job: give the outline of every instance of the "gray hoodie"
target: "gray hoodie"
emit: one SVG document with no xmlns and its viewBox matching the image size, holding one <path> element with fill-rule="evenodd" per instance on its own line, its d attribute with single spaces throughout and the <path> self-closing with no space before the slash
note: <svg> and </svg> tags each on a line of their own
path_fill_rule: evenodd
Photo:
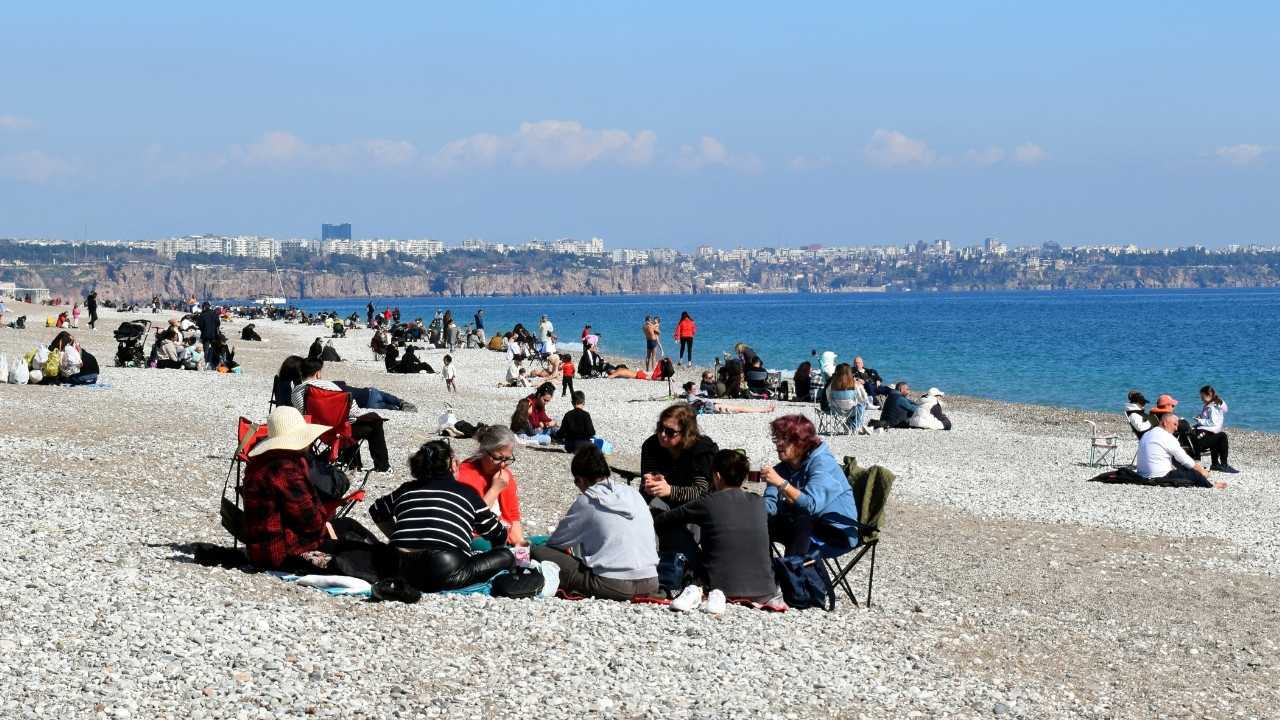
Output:
<svg viewBox="0 0 1280 720">
<path fill-rule="evenodd" d="M 630 486 L 615 482 L 611 477 L 591 486 L 575 500 L 547 542 L 548 546 L 561 549 L 574 550 L 596 576 L 619 580 L 636 580 L 656 577 L 658 561 L 654 528 L 651 514 L 640 493 Z"/>
</svg>

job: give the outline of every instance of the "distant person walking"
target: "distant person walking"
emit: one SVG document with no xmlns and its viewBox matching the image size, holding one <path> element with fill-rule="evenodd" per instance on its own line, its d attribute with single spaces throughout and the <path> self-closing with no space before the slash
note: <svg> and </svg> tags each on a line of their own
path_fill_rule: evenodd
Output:
<svg viewBox="0 0 1280 720">
<path fill-rule="evenodd" d="M 366 324 L 371 327 L 373 324 L 373 318 L 375 310 L 373 303 L 370 301 L 366 307 L 366 316 L 367 320 Z"/>
<path fill-rule="evenodd" d="M 478 309 L 473 317 L 474 323 L 475 333 L 480 345 L 482 346 L 486 344 L 487 340 L 485 332 L 484 319 L 484 309 Z"/>
<path fill-rule="evenodd" d="M 201 342 L 203 347 L 206 367 L 212 370 L 217 368 L 214 345 L 220 331 L 220 319 L 218 311 L 205 302 L 201 306 L 201 311 L 197 318 L 197 325 L 199 329 Z"/>
<path fill-rule="evenodd" d="M 90 292 L 87 297 L 85 305 L 89 315 L 88 325 L 91 330 L 95 328 L 98 317 L 97 313 L 98 305 L 96 290 Z"/>
<path fill-rule="evenodd" d="M 696 331 L 696 324 L 687 311 L 683 311 L 676 326 L 674 336 L 679 344 L 678 364 L 687 357 L 687 363 L 689 367 L 693 367 L 693 342 Z"/>
</svg>

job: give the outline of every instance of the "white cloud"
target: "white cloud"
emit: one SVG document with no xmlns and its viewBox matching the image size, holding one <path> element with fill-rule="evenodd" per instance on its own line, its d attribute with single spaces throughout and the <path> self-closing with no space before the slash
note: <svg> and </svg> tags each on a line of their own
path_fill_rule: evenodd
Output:
<svg viewBox="0 0 1280 720">
<path fill-rule="evenodd" d="M 13 115 L 0 115 L 0 130 L 19 130 L 32 127 L 33 123 L 29 120 L 25 118 Z"/>
<path fill-rule="evenodd" d="M 1242 166 L 1251 164 L 1260 160 L 1263 155 L 1271 150 L 1271 148 L 1256 144 L 1237 144 L 1235 145 L 1218 147 L 1215 151 L 1215 155 L 1221 160 L 1230 164 Z"/>
<path fill-rule="evenodd" d="M 44 183 L 57 178 L 73 175 L 78 171 L 75 164 L 65 159 L 50 155 L 38 150 L 31 150 L 0 157 L 0 176 L 28 183 Z"/>
<path fill-rule="evenodd" d="M 311 144 L 289 131 L 269 131 L 256 141 L 246 146 L 232 146 L 228 152 L 229 160 L 249 166 L 282 168 L 315 167 L 335 170 L 356 169 L 368 167 L 393 167 L 408 164 L 417 157 L 417 148 L 408 141 L 379 139 L 363 140 L 340 144 Z"/>
<path fill-rule="evenodd" d="M 1020 164 L 1027 165 L 1032 165 L 1040 163 L 1048 158 L 1048 153 L 1040 146 L 1030 142 L 1027 142 L 1017 146 L 1014 150 L 1013 155 L 1014 161 Z"/>
<path fill-rule="evenodd" d="M 504 135 L 481 133 L 449 142 L 440 149 L 431 160 L 431 165 L 440 170 L 480 168 L 506 163 L 516 167 L 529 167 L 552 171 L 570 171 L 601 163 L 610 163 L 627 166 L 644 166 L 653 162 L 657 139 L 656 134 L 649 130 L 641 130 L 634 133 L 618 129 L 593 129 L 573 120 L 545 120 L 536 122 L 523 122 L 515 133 Z"/>
<path fill-rule="evenodd" d="M 754 174 L 760 172 L 763 166 L 761 162 L 756 156 L 749 154 L 742 155 L 730 153 L 726 146 L 718 139 L 710 136 L 702 136 L 696 145 L 682 145 L 673 162 L 680 169 L 691 171 L 711 166 L 720 166 L 741 172 Z"/>
<path fill-rule="evenodd" d="M 999 163 L 1005 159 L 1006 155 L 1005 151 L 1001 148 L 996 146 L 992 146 L 984 149 L 972 149 L 965 152 L 963 158 L 965 163 L 981 167 L 988 167 Z"/>
<path fill-rule="evenodd" d="M 913 139 L 896 130 L 877 129 L 864 149 L 865 159 L 872 164 L 884 167 L 893 167 L 928 166 L 934 162 L 936 155 L 924 141 Z"/>
</svg>

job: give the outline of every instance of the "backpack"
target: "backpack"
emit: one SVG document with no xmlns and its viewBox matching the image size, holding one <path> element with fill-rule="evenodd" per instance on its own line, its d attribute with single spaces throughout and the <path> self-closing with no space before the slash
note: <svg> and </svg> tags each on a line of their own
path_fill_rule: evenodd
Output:
<svg viewBox="0 0 1280 720">
<path fill-rule="evenodd" d="M 492 578 L 491 596 L 518 599 L 531 598 L 537 596 L 543 589 L 544 579 L 540 571 L 533 568 L 517 568 Z"/>
<path fill-rule="evenodd" d="M 308 466 L 308 477 L 323 501 L 329 502 L 343 499 L 346 495 L 350 488 L 350 479 L 344 471 L 320 457 L 311 457 Z"/>
<path fill-rule="evenodd" d="M 773 558 L 773 564 L 776 581 L 789 608 L 802 609 L 821 607 L 828 611 L 834 610 L 836 598 L 833 586 L 819 551 L 815 549 L 804 555 L 796 555 Z"/>
</svg>

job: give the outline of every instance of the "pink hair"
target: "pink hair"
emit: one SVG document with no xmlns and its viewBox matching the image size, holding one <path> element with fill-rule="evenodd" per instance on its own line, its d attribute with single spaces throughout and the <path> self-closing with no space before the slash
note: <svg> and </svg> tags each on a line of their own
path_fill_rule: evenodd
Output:
<svg viewBox="0 0 1280 720">
<path fill-rule="evenodd" d="M 776 438 L 803 448 L 806 455 L 822 443 L 813 424 L 806 416 L 798 414 L 792 414 L 777 418 L 770 423 L 771 434 Z"/>
</svg>

